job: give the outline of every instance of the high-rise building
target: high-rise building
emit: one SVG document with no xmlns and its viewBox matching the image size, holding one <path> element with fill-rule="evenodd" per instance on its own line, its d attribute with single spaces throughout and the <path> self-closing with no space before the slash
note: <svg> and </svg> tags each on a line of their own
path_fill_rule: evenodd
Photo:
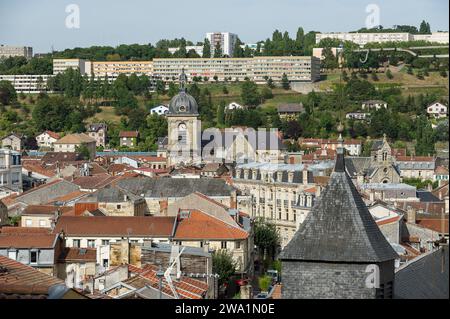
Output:
<svg viewBox="0 0 450 319">
<path fill-rule="evenodd" d="M 238 37 L 237 35 L 232 33 L 226 32 L 211 32 L 213 33 L 208 33 L 206 34 L 206 38 L 210 41 L 211 45 L 211 56 L 215 55 L 214 54 L 215 48 L 219 43 L 222 50 L 222 56 L 234 57 L 233 56 L 234 50 Z"/>
<path fill-rule="evenodd" d="M 0 45 L 0 59 L 2 58 L 15 57 L 22 56 L 28 59 L 32 58 L 33 56 L 33 48 L 31 47 L 22 46 L 18 46 Z"/>
</svg>

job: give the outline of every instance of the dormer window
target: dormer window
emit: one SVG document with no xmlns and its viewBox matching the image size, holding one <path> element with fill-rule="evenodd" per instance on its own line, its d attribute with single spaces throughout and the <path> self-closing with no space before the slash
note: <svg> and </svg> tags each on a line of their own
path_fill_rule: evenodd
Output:
<svg viewBox="0 0 450 319">
<path fill-rule="evenodd" d="M 293 182 L 294 173 L 293 172 L 289 172 L 288 175 L 288 182 L 291 183 Z"/>
<path fill-rule="evenodd" d="M 179 107 L 179 111 L 182 112 L 186 112 L 186 106 L 183 105 Z"/>
<path fill-rule="evenodd" d="M 282 182 L 282 180 L 283 172 L 277 172 L 277 180 L 278 182 Z"/>
</svg>

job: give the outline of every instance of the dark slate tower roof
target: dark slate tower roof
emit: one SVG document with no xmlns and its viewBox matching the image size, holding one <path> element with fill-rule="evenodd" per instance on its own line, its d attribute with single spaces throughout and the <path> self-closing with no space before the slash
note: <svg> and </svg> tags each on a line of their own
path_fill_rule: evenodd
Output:
<svg viewBox="0 0 450 319">
<path fill-rule="evenodd" d="M 185 85 L 186 85 L 187 78 L 185 74 L 183 69 L 182 73 L 180 76 L 180 92 L 172 98 L 169 104 L 169 111 L 168 116 L 174 115 L 178 116 L 182 115 L 183 116 L 198 116 L 198 105 L 195 99 L 190 95 L 186 91 Z"/>
<path fill-rule="evenodd" d="M 345 170 L 344 153 L 338 151 L 335 167 L 328 184 L 303 223 L 292 239 L 280 254 L 280 260 L 314 261 L 321 262 L 376 263 L 396 259 L 398 256 L 379 229 L 348 175 Z"/>
</svg>

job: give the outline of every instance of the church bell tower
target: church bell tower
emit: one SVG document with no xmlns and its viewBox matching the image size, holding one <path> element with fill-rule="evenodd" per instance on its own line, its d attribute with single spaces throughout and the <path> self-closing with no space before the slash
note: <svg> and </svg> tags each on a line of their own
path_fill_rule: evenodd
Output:
<svg viewBox="0 0 450 319">
<path fill-rule="evenodd" d="M 201 122 L 198 118 L 198 105 L 195 99 L 186 92 L 186 88 L 187 78 L 183 69 L 179 79 L 180 92 L 171 99 L 169 106 L 169 111 L 167 115 L 168 125 L 168 138 L 167 153 L 169 166 L 183 164 L 187 165 L 200 163 L 201 151 Z"/>
</svg>

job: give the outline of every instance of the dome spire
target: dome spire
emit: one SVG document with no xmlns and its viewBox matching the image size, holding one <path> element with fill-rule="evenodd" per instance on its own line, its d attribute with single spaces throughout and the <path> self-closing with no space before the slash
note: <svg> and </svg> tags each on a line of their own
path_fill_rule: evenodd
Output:
<svg viewBox="0 0 450 319">
<path fill-rule="evenodd" d="M 339 131 L 338 143 L 336 151 L 337 151 L 337 155 L 335 167 L 335 171 L 338 172 L 344 172 L 345 170 L 344 148 L 343 142 L 344 142 L 342 135 L 343 130 L 344 132 L 344 127 L 342 123 L 340 122 L 337 128 L 338 133 Z"/>
<path fill-rule="evenodd" d="M 180 92 L 185 92 L 186 90 L 186 88 L 187 76 L 185 75 L 184 68 L 182 68 L 182 73 L 180 75 L 179 80 Z"/>
</svg>

